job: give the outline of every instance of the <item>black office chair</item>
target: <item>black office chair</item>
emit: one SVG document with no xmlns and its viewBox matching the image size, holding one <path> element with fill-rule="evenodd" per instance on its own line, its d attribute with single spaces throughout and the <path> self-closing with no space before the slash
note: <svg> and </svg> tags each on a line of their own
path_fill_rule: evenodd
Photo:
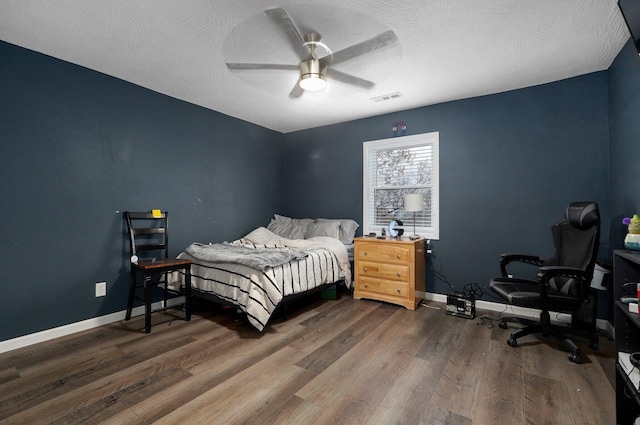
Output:
<svg viewBox="0 0 640 425">
<path fill-rule="evenodd" d="M 168 258 L 169 249 L 168 242 L 168 213 L 159 211 L 153 212 L 133 212 L 125 211 L 124 216 L 127 224 L 131 256 L 130 285 L 128 302 L 125 320 L 130 320 L 135 299 L 142 301 L 145 307 L 145 333 L 151 333 L 151 306 L 153 299 L 153 287 L 163 285 L 164 304 L 159 310 L 166 310 L 169 293 L 176 293 L 167 286 L 169 272 L 182 269 L 185 277 L 184 283 L 185 307 L 185 320 L 189 321 L 191 317 L 191 289 L 190 274 L 191 260 Z M 143 288 L 143 297 L 138 297 L 135 292 L 139 288 Z M 142 284 L 137 281 L 138 273 L 143 276 Z"/>
<path fill-rule="evenodd" d="M 551 229 L 556 253 L 550 258 L 542 261 L 538 256 L 511 254 L 502 254 L 500 261 L 502 276 L 491 280 L 490 289 L 509 304 L 541 310 L 539 321 L 534 321 L 518 318 L 501 318 L 500 327 L 506 330 L 508 321 L 523 323 L 527 326 L 512 333 L 507 342 L 512 347 L 517 346 L 517 339 L 523 336 L 539 332 L 544 336 L 552 336 L 560 340 L 569 352 L 569 360 L 580 364 L 580 349 L 565 334 L 577 335 L 589 339 L 589 347 L 599 349 L 599 343 L 596 326 L 596 298 L 592 295 L 590 286 L 598 252 L 600 231 L 600 218 L 598 206 L 595 202 L 573 202 L 567 208 L 565 221 L 553 225 Z M 537 281 L 511 277 L 507 271 L 507 265 L 514 261 L 538 266 Z M 572 314 L 572 322 L 570 327 L 552 324 L 550 320 L 550 311 Z"/>
</svg>

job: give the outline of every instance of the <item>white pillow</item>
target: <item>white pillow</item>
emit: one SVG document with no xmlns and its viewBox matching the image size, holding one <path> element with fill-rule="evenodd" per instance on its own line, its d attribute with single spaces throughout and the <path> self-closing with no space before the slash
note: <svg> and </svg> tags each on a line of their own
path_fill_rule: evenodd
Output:
<svg viewBox="0 0 640 425">
<path fill-rule="evenodd" d="M 334 238 L 338 240 L 339 234 L 339 223 L 334 221 L 332 222 L 318 222 L 309 224 L 306 231 L 305 235 L 305 239 L 317 236 L 325 236 Z"/>
<path fill-rule="evenodd" d="M 248 234 L 243 238 L 253 243 L 263 244 L 267 243 L 278 236 L 278 235 L 274 233 L 263 227 L 259 227 Z"/>
</svg>

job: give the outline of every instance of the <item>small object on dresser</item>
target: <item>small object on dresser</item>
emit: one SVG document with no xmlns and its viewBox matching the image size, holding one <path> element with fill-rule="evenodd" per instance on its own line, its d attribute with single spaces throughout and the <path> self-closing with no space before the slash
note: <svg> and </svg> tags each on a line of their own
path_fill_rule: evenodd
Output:
<svg viewBox="0 0 640 425">
<path fill-rule="evenodd" d="M 404 232 L 403 228 L 397 227 L 403 225 L 402 221 L 398 219 L 393 219 L 389 224 L 389 233 L 390 237 L 395 238 L 401 238 Z"/>
</svg>

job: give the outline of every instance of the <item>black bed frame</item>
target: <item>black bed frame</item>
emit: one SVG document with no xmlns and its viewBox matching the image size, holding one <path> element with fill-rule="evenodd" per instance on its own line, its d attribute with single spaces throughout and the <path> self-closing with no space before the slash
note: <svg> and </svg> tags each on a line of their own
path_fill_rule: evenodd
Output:
<svg viewBox="0 0 640 425">
<path fill-rule="evenodd" d="M 276 308 L 269 321 L 275 316 L 277 311 L 280 311 L 281 315 L 284 320 L 287 320 L 288 316 L 288 308 L 290 304 L 299 300 L 309 297 L 335 285 L 345 284 L 344 279 L 333 283 L 326 283 L 318 286 L 310 290 L 300 293 L 288 295 L 283 298 Z M 192 297 L 199 298 L 206 301 L 225 306 L 232 307 L 236 311 L 238 310 L 238 306 L 211 293 L 201 291 L 195 288 L 192 288 L 191 293 Z"/>
</svg>

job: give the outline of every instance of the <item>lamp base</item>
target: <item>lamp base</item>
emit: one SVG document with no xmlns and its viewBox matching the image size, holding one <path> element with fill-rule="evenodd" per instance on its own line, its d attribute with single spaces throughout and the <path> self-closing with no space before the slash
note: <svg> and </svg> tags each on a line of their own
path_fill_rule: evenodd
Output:
<svg viewBox="0 0 640 425">
<path fill-rule="evenodd" d="M 416 235 L 409 236 L 410 240 L 417 240 L 421 238 L 420 236 L 416 234 Z"/>
</svg>

